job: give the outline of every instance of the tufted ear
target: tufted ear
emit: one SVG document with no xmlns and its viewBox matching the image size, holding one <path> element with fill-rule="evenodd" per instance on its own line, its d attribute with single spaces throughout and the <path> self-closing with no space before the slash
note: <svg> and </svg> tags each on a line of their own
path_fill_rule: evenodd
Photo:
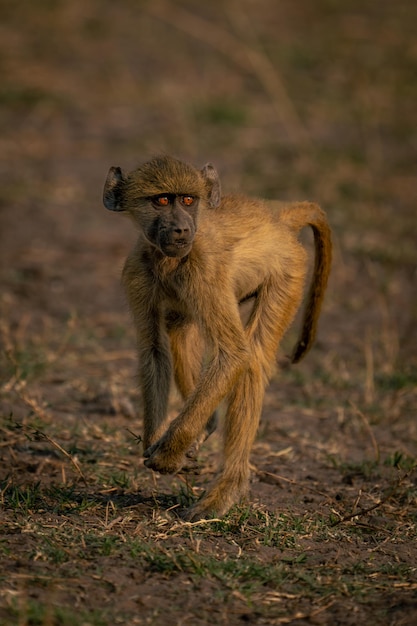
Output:
<svg viewBox="0 0 417 626">
<path fill-rule="evenodd" d="M 220 205 L 221 199 L 221 186 L 218 174 L 216 170 L 212 164 L 208 163 L 202 168 L 201 172 L 205 180 L 208 194 L 208 204 L 210 208 L 216 208 Z"/>
<path fill-rule="evenodd" d="M 125 181 L 124 175 L 120 167 L 111 167 L 108 173 L 103 192 L 103 204 L 108 210 L 117 211 L 125 211 L 122 206 L 123 192 L 123 188 Z"/>
</svg>

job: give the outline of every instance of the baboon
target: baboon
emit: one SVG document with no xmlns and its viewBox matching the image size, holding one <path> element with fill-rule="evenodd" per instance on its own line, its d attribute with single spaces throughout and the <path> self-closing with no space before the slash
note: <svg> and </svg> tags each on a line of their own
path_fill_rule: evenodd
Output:
<svg viewBox="0 0 417 626">
<path fill-rule="evenodd" d="M 133 315 L 137 338 L 140 382 L 144 408 L 144 454 L 146 467 L 161 473 L 176 473 L 186 464 L 187 452 L 215 428 L 217 406 L 226 399 L 223 435 L 223 461 L 221 470 L 209 489 L 184 516 L 193 520 L 224 514 L 247 493 L 249 482 L 249 456 L 259 423 L 265 388 L 272 374 L 280 341 L 292 321 L 302 301 L 307 263 L 306 251 L 297 238 L 303 226 L 310 226 L 314 232 L 315 256 L 314 272 L 305 308 L 301 334 L 292 356 L 292 362 L 298 362 L 312 346 L 331 263 L 331 233 L 324 213 L 318 205 L 310 202 L 285 203 L 277 210 L 272 210 L 267 203 L 240 195 L 221 195 L 219 177 L 210 163 L 199 170 L 167 155 L 152 159 L 128 174 L 116 166 L 110 169 L 104 188 L 103 203 L 108 210 L 127 212 L 139 230 L 136 246 L 126 260 L 122 279 Z M 166 423 L 168 399 L 172 375 L 184 400 L 183 408 L 170 425 Z M 241 321 L 239 305 L 248 300 L 253 303 L 246 323 Z"/>
</svg>

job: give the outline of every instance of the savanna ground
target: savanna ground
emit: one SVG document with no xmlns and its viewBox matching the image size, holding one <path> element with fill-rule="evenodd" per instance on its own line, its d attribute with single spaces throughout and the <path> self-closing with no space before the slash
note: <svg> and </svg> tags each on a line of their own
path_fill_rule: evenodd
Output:
<svg viewBox="0 0 417 626">
<path fill-rule="evenodd" d="M 388 3 L 369 0 L 275 0 L 154 2 L 79 0 L 2 1 L 0 8 L 0 190 L 1 258 L 0 623 L 5 625 L 254 624 L 410 625 L 417 623 L 417 447 L 416 200 L 417 4 L 412 0 Z M 334 231 L 334 264 L 316 346 L 301 365 L 276 374 L 267 392 L 262 422 L 254 450 L 250 501 L 234 508 L 224 519 L 191 524 L 182 522 L 174 513 L 198 495 L 215 472 L 220 441 L 215 434 L 200 452 L 200 474 L 161 478 L 142 467 L 140 401 L 135 383 L 134 335 L 119 282 L 122 263 L 135 237 L 129 222 L 101 207 L 101 189 L 110 164 L 130 168 L 158 152 L 171 153 L 199 165 L 213 160 L 227 189 L 272 198 L 317 200 L 325 207 Z M 289 333 L 283 353 L 296 338 L 295 328 Z"/>
</svg>

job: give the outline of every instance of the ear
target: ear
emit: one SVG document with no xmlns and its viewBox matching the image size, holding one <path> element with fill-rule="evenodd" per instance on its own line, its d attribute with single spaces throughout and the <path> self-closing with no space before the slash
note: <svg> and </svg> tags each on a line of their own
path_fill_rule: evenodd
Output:
<svg viewBox="0 0 417 626">
<path fill-rule="evenodd" d="M 208 163 L 202 168 L 201 172 L 206 181 L 206 185 L 208 193 L 208 204 L 210 208 L 216 208 L 220 205 L 221 199 L 221 187 L 219 178 L 218 174 L 216 170 L 212 164 Z"/>
<path fill-rule="evenodd" d="M 117 211 L 122 211 L 125 209 L 120 205 L 123 197 L 123 186 L 125 182 L 125 178 L 120 167 L 111 167 L 108 174 L 104 187 L 103 194 L 103 204 L 108 210 Z"/>
</svg>

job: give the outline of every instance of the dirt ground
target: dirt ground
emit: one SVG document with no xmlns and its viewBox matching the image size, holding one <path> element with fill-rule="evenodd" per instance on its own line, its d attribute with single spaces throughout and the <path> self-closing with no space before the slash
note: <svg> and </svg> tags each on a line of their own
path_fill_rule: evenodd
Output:
<svg viewBox="0 0 417 626">
<path fill-rule="evenodd" d="M 416 176 L 417 4 L 413 2 L 252 0 L 172 1 L 49 0 L 5 2 L 0 5 L 0 283 L 0 624 L 49 626 L 254 624 L 411 625 L 417 623 L 417 425 Z M 109 165 L 131 168 L 161 151 L 201 165 L 212 160 L 220 173 L 224 189 L 270 198 L 316 200 L 326 209 L 334 234 L 334 264 L 316 345 L 303 363 L 275 375 L 267 392 L 261 426 L 252 457 L 251 497 L 223 519 L 187 524 L 175 514 L 199 494 L 217 470 L 220 442 L 216 434 L 203 446 L 196 474 L 161 477 L 142 467 L 140 403 L 135 381 L 134 335 L 120 284 L 121 265 L 136 236 L 130 223 L 103 208 L 100 197 Z M 283 353 L 295 342 L 296 326 L 286 337 Z M 172 416 L 180 404 L 173 393 Z"/>
</svg>

